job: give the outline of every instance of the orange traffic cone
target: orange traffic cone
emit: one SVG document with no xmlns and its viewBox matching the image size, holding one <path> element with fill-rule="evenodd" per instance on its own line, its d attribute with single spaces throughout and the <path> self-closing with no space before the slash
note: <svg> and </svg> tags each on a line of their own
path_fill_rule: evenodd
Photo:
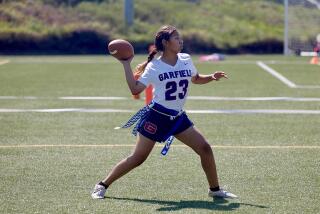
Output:
<svg viewBox="0 0 320 214">
<path fill-rule="evenodd" d="M 146 96 L 145 101 L 146 105 L 147 105 L 152 101 L 153 97 L 153 89 L 152 85 L 149 85 L 145 90 L 145 98 Z"/>
<path fill-rule="evenodd" d="M 138 95 L 132 95 L 133 97 L 133 99 L 140 99 L 140 94 L 136 94 Z M 137 80 L 138 80 L 140 76 L 135 74 L 134 75 L 134 79 Z"/>
<path fill-rule="evenodd" d="M 315 56 L 311 58 L 310 63 L 311 64 L 319 64 L 319 60 L 317 56 Z"/>
</svg>

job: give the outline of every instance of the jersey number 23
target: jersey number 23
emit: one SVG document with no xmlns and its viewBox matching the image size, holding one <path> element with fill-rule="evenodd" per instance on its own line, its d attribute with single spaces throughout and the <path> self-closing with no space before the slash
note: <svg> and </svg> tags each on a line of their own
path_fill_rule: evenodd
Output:
<svg viewBox="0 0 320 214">
<path fill-rule="evenodd" d="M 184 79 L 182 81 L 181 79 L 178 83 L 174 81 L 170 81 L 166 83 L 166 87 L 165 98 L 167 100 L 176 100 L 177 98 L 182 99 L 184 98 L 187 92 L 188 86 L 188 80 Z M 176 94 L 178 87 L 181 88 L 182 88 L 182 93 L 178 92 L 180 93 Z"/>
</svg>

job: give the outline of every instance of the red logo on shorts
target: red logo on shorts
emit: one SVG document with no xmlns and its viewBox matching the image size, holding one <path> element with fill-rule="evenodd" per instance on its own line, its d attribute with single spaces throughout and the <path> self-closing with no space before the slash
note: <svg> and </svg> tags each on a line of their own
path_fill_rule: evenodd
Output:
<svg viewBox="0 0 320 214">
<path fill-rule="evenodd" d="M 147 132 L 151 134 L 155 134 L 157 130 L 157 126 L 154 124 L 150 122 L 146 122 L 144 126 L 144 130 Z"/>
</svg>

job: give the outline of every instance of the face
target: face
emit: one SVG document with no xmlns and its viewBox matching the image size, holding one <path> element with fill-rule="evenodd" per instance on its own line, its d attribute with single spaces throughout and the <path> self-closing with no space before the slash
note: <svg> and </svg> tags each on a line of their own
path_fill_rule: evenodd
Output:
<svg viewBox="0 0 320 214">
<path fill-rule="evenodd" d="M 165 51 L 171 51 L 177 53 L 179 53 L 183 48 L 183 41 L 180 36 L 178 32 L 176 31 L 174 32 L 173 32 L 169 39 L 169 40 L 164 42 Z"/>
</svg>

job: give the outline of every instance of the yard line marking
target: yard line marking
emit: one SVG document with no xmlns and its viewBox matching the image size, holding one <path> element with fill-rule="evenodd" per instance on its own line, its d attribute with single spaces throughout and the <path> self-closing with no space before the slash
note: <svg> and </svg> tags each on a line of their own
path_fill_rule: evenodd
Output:
<svg viewBox="0 0 320 214">
<path fill-rule="evenodd" d="M 6 64 L 10 62 L 10 60 L 2 60 L 1 62 L 0 60 L 0 65 L 2 65 Z"/>
<path fill-rule="evenodd" d="M 43 58 L 39 57 L 34 59 L 32 58 L 25 58 L 15 59 L 11 62 L 17 64 L 112 64 L 110 63 L 114 64 L 118 62 L 114 60 L 113 61 L 110 57 L 110 61 L 107 57 L 107 59 L 80 59 L 82 58 L 77 59 L 65 58 L 67 59 L 57 58 Z"/>
<path fill-rule="evenodd" d="M 254 60 L 231 60 L 227 59 L 229 60 L 219 61 L 205 61 L 203 62 L 199 60 L 194 60 L 194 63 L 197 64 L 237 64 L 239 65 L 256 64 L 256 61 Z M 280 60 L 265 60 L 263 61 L 269 64 L 274 64 L 291 65 L 309 65 L 311 64 L 307 61 L 298 61 Z"/>
<path fill-rule="evenodd" d="M 190 100 L 219 101 L 282 101 L 303 102 L 319 102 L 320 98 L 308 97 L 310 98 L 298 97 L 225 97 L 205 96 L 188 96 L 189 101 Z M 127 97 L 116 97 L 112 96 L 112 97 L 86 96 L 66 96 L 55 98 L 46 97 L 24 96 L 0 96 L 1 101 L 2 100 L 17 99 L 33 100 L 38 99 L 49 99 L 70 100 L 98 100 L 96 101 L 103 100 L 130 100 L 133 98 Z"/>
<path fill-rule="evenodd" d="M 320 110 L 305 110 L 283 109 L 242 109 L 220 110 L 214 110 L 210 109 L 208 110 L 186 110 L 187 113 L 194 114 L 308 114 L 308 115 L 312 114 L 316 115 L 320 114 Z M 104 108 L 98 109 L 76 108 L 71 108 L 43 109 L 8 109 L 2 108 L 4 109 L 0 109 L 0 113 L 26 113 L 30 112 L 41 113 L 54 113 L 69 112 L 92 113 L 131 113 L 135 112 L 134 110 L 122 109 L 102 109 Z"/>
<path fill-rule="evenodd" d="M 38 97 L 30 96 L 21 96 L 23 97 L 15 96 L 0 96 L 0 99 L 6 100 L 13 99 L 19 99 L 32 100 L 39 99 Z"/>
<path fill-rule="evenodd" d="M 299 110 L 281 109 L 235 109 L 231 110 L 186 110 L 187 113 L 202 114 L 320 114 L 320 110 Z"/>
<path fill-rule="evenodd" d="M 279 73 L 262 62 L 261 61 L 257 61 L 257 65 L 263 69 L 264 70 L 271 74 L 271 75 L 275 77 L 281 81 L 289 87 L 292 88 L 297 88 L 297 85 L 289 80 L 285 77 Z"/>
<path fill-rule="evenodd" d="M 320 87 L 319 85 L 297 85 L 297 88 L 308 89 L 319 89 Z"/>
<path fill-rule="evenodd" d="M 51 58 L 45 57 L 12 57 L 10 63 L 19 64 L 36 64 L 34 63 L 41 64 L 68 64 L 72 63 L 85 64 L 115 64 L 119 63 L 112 57 L 111 56 L 103 57 L 97 56 L 99 57 L 91 57 L 93 58 L 85 57 L 49 57 Z M 230 59 L 221 61 L 217 61 L 213 62 L 212 61 L 202 62 L 199 60 L 195 59 L 194 62 L 196 64 L 238 64 L 242 65 L 251 64 L 256 64 L 256 60 L 236 60 Z M 269 59 L 271 60 L 265 60 L 263 61 L 269 64 L 288 64 L 309 65 L 309 63 L 310 62 L 301 60 L 301 61 L 279 60 L 275 60 Z M 138 58 L 137 60 L 133 60 L 133 62 L 139 62 Z"/>
<path fill-rule="evenodd" d="M 16 96 L 0 96 L 0 99 L 5 99 L 3 100 L 12 99 L 20 99 Z"/>
<path fill-rule="evenodd" d="M 320 101 L 320 98 L 312 98 L 294 97 L 221 97 L 203 96 L 188 96 L 188 99 L 191 100 L 206 100 L 225 101 L 299 101 L 303 102 L 304 101 Z"/>
<path fill-rule="evenodd" d="M 134 112 L 133 110 L 129 110 L 113 109 L 94 109 L 76 108 L 62 108 L 60 109 L 0 109 L 0 113 L 22 113 L 27 112 L 46 113 L 50 113 L 69 112 L 74 112 L 93 113 L 129 113 Z"/>
<path fill-rule="evenodd" d="M 92 148 L 96 148 L 103 147 L 107 148 L 114 147 L 134 147 L 137 145 L 133 144 L 32 144 L 28 145 L 0 145 L 0 148 L 4 149 L 7 148 L 37 148 L 58 147 L 64 147 L 81 148 L 81 147 L 88 148 L 86 147 Z M 215 148 L 236 149 L 320 149 L 320 146 L 319 146 L 291 145 L 292 146 L 286 145 L 282 146 L 272 145 L 259 146 L 249 145 L 213 145 L 210 147 Z M 181 148 L 189 148 L 188 146 L 181 144 L 179 145 L 172 145 L 172 147 Z M 163 144 L 157 144 L 154 146 L 163 148 Z"/>
<path fill-rule="evenodd" d="M 285 77 L 279 73 L 262 62 L 261 61 L 257 61 L 257 65 L 281 81 L 287 85 L 288 87 L 293 88 L 310 89 L 320 89 L 320 86 L 318 85 L 298 85 L 293 82 L 289 80 Z"/>
<path fill-rule="evenodd" d="M 126 97 L 100 97 L 94 96 L 96 97 L 83 96 L 85 97 L 80 96 L 74 97 L 76 96 L 71 97 L 67 97 L 67 96 L 65 97 L 59 97 L 59 99 L 66 100 L 127 100 L 130 98 Z"/>
</svg>

